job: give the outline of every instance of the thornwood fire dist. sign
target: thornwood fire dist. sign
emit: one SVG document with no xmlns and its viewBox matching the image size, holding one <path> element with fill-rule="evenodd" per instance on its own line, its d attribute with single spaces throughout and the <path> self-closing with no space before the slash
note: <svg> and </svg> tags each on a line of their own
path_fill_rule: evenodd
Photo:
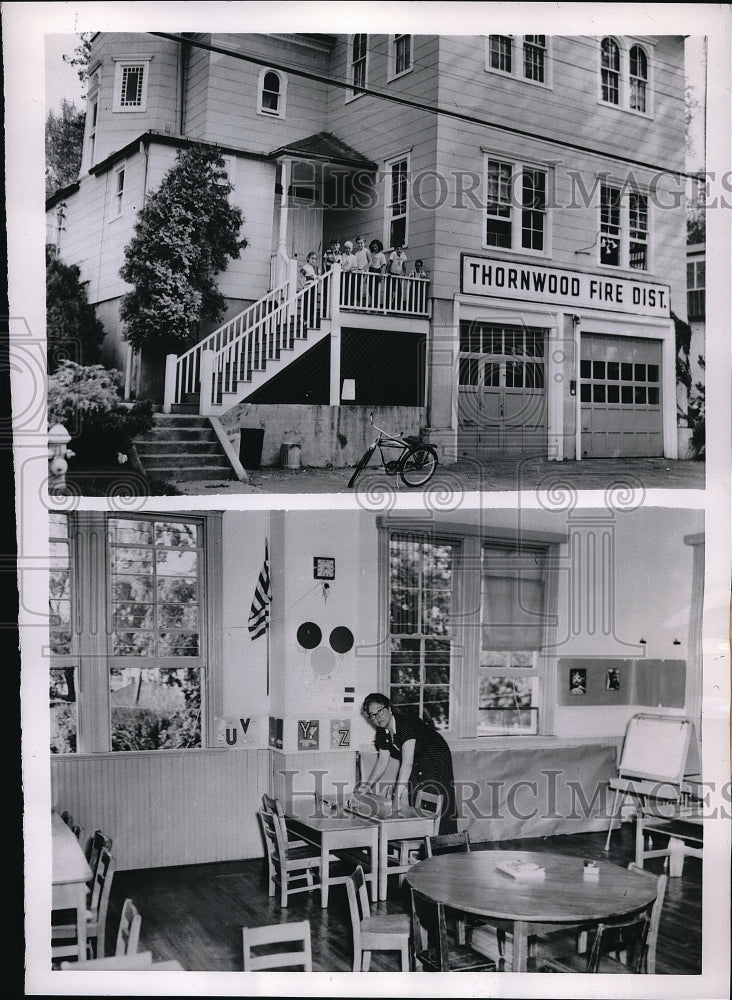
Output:
<svg viewBox="0 0 732 1000">
<path fill-rule="evenodd" d="M 466 294 L 532 301 L 576 308 L 593 308 L 663 318 L 670 316 L 670 286 L 612 275 L 576 271 L 523 263 L 511 263 L 504 260 L 461 254 L 461 291 Z"/>
</svg>

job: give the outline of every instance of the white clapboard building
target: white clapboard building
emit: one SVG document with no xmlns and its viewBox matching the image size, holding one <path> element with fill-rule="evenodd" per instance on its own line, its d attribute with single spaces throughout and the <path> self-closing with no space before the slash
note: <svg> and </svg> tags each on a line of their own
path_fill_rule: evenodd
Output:
<svg viewBox="0 0 732 1000">
<path fill-rule="evenodd" d="M 48 200 L 48 236 L 65 262 L 77 264 L 106 331 L 105 362 L 124 371 L 129 397 L 152 397 L 166 414 L 192 410 L 219 423 L 236 449 L 243 427 L 265 427 L 264 465 L 278 461 L 282 439 L 296 432 L 307 465 L 346 465 L 357 460 L 370 433 L 369 412 L 384 426 L 420 435 L 438 448 L 443 463 L 515 452 L 554 460 L 678 455 L 675 318 L 686 320 L 684 169 L 684 41 L 675 36 L 203 34 L 98 33 L 92 40 L 84 155 L 78 182 Z M 124 340 L 118 305 L 128 289 L 119 273 L 138 212 L 185 145 L 216 144 L 224 157 L 248 246 L 219 278 L 228 305 L 224 322 L 183 355 L 155 361 L 134 355 Z M 350 283 L 335 270 L 319 276 L 308 302 L 296 295 L 296 269 L 311 250 L 321 259 L 331 239 L 354 240 L 380 240 L 388 259 L 395 244 L 405 245 L 408 275 L 421 258 L 429 278 L 372 278 Z M 266 365 L 240 363 L 265 351 Z"/>
</svg>

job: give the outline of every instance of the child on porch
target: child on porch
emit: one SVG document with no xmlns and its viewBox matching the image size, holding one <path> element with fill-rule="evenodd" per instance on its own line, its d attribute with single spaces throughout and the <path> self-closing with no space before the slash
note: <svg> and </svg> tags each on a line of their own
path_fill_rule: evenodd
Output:
<svg viewBox="0 0 732 1000">
<path fill-rule="evenodd" d="M 341 263 L 342 259 L 340 248 L 340 242 L 336 237 L 330 240 L 329 248 L 325 253 L 323 259 L 323 273 L 329 271 L 336 262 Z"/>
<path fill-rule="evenodd" d="M 402 245 L 395 245 L 393 251 L 389 257 L 387 271 L 388 275 L 392 277 L 391 288 L 391 304 L 392 308 L 400 308 L 402 303 L 404 291 L 403 287 L 404 283 L 401 279 L 407 276 L 407 258 L 403 251 Z"/>
<path fill-rule="evenodd" d="M 411 312 L 423 312 L 426 307 L 426 286 L 419 283 L 409 281 L 409 291 L 408 310 Z M 424 281 L 428 280 L 428 274 L 421 259 L 416 259 L 414 268 L 409 274 L 409 278 L 418 278 Z"/>
<path fill-rule="evenodd" d="M 341 283 L 343 304 L 348 306 L 354 304 L 354 298 L 357 262 L 355 254 L 353 252 L 353 243 L 347 240 L 344 244 L 344 252 L 341 259 L 342 276 Z"/>
<path fill-rule="evenodd" d="M 379 239 L 373 239 L 369 245 L 371 260 L 369 267 L 369 306 L 372 308 L 379 308 L 380 304 L 380 300 L 382 277 L 386 267 L 386 258 L 383 252 L 383 245 Z"/>
<path fill-rule="evenodd" d="M 368 279 L 365 276 L 369 269 L 371 262 L 371 252 L 366 248 L 364 236 L 358 236 L 356 240 L 356 248 L 354 256 L 356 261 L 355 294 L 357 302 L 362 306 L 366 304 L 367 284 Z"/>
</svg>

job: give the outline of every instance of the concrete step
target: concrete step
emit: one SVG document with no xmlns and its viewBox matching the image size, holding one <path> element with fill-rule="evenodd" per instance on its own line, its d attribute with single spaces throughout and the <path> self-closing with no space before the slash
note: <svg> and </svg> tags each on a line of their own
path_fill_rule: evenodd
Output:
<svg viewBox="0 0 732 1000">
<path fill-rule="evenodd" d="M 225 457 L 220 454 L 200 453 L 194 452 L 158 453 L 151 455 L 140 454 L 138 449 L 138 454 L 143 465 L 146 470 L 150 467 L 178 471 L 193 466 L 198 467 L 202 465 L 213 466 L 231 471 L 231 467 Z"/>
<path fill-rule="evenodd" d="M 209 424 L 207 427 L 157 427 L 136 439 L 140 441 L 147 442 L 194 442 L 202 441 L 214 443 L 218 439 Z"/>
<path fill-rule="evenodd" d="M 214 437 L 204 440 L 188 437 L 184 439 L 158 438 L 136 439 L 136 448 L 141 455 L 172 454 L 188 453 L 193 454 L 221 454 L 220 444 Z"/>
<path fill-rule="evenodd" d="M 176 469 L 175 474 L 171 476 L 171 471 L 168 467 L 162 468 L 157 466 L 145 465 L 145 472 L 150 478 L 171 481 L 216 480 L 229 481 L 235 479 L 232 469 L 228 465 L 226 468 L 208 464 Z"/>
</svg>

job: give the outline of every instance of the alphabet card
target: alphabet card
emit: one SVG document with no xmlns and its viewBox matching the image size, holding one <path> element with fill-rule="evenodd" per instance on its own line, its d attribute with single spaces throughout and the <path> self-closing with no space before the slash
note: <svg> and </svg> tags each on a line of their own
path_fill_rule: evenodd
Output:
<svg viewBox="0 0 732 1000">
<path fill-rule="evenodd" d="M 269 746 L 278 749 L 283 749 L 283 718 L 271 717 L 269 719 Z"/>
<path fill-rule="evenodd" d="M 240 717 L 235 719 L 227 718 L 216 718 L 216 726 L 215 745 L 224 746 L 231 748 L 249 748 L 257 743 L 258 731 L 257 721 L 249 717 Z"/>
<path fill-rule="evenodd" d="M 298 723 L 298 750 L 315 750 L 319 749 L 319 720 L 300 720 Z"/>
<path fill-rule="evenodd" d="M 351 737 L 351 723 L 349 719 L 332 719 L 330 723 L 330 745 L 331 749 L 345 749 L 350 747 Z"/>
</svg>

